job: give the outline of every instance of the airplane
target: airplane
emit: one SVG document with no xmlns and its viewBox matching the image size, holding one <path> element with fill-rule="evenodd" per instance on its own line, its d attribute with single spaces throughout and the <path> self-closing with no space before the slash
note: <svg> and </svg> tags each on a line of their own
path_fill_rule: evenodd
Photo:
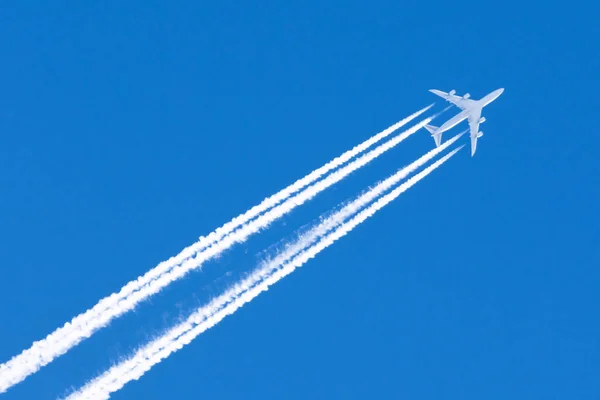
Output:
<svg viewBox="0 0 600 400">
<path fill-rule="evenodd" d="M 477 139 L 483 136 L 483 132 L 479 130 L 479 125 L 487 120 L 481 116 L 482 109 L 497 98 L 503 93 L 504 88 L 500 88 L 490 93 L 479 100 L 470 99 L 470 95 L 468 92 L 463 96 L 456 95 L 456 91 L 452 90 L 448 93 L 434 89 L 428 90 L 460 108 L 462 111 L 439 127 L 428 125 L 424 126 L 431 134 L 434 139 L 436 146 L 440 146 L 442 133 L 450 129 L 467 118 L 468 120 L 471 139 L 471 157 L 475 154 L 477 143 Z"/>
</svg>

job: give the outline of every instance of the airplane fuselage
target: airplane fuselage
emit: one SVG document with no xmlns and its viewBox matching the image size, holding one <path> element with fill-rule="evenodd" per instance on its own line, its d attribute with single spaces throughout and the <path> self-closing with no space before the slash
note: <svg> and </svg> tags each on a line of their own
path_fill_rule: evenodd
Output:
<svg viewBox="0 0 600 400">
<path fill-rule="evenodd" d="M 447 121 L 441 126 L 438 128 L 438 132 L 441 133 L 447 131 L 466 119 L 467 119 L 468 115 L 468 110 L 463 110 Z"/>
</svg>

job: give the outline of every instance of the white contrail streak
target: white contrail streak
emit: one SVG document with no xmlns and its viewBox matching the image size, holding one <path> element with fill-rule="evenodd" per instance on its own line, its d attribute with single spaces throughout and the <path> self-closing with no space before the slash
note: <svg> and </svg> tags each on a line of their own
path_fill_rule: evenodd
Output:
<svg viewBox="0 0 600 400">
<path fill-rule="evenodd" d="M 183 323 L 171 329 L 164 335 L 141 348 L 129 359 L 111 368 L 87 384 L 78 391 L 71 394 L 67 399 L 108 399 L 111 393 L 120 390 L 127 382 L 138 379 L 153 366 L 188 344 L 196 337 L 219 322 L 267 289 L 272 285 L 298 268 L 381 209 L 445 162 L 463 147 L 463 145 L 448 154 L 373 203 L 329 234 L 316 244 L 300 252 L 287 250 L 280 256 L 266 263 L 248 277 L 194 313 Z"/>
<path fill-rule="evenodd" d="M 331 173 L 321 180 L 263 214 L 254 220 L 241 227 L 187 261 L 165 273 L 118 303 L 115 307 L 108 309 L 97 318 L 73 333 L 70 337 L 56 345 L 65 348 L 60 350 L 60 355 L 84 338 L 89 336 L 96 330 L 106 325 L 112 319 L 134 308 L 136 304 L 156 293 L 173 282 L 179 279 L 192 270 L 199 267 L 202 263 L 223 252 L 236 243 L 244 241 L 250 236 L 265 228 L 271 223 L 307 201 L 392 148 L 430 122 L 433 117 L 429 117 L 374 149 L 351 162 L 347 165 Z"/>
<path fill-rule="evenodd" d="M 433 105 L 429 105 L 395 124 L 331 161 L 247 211 L 185 249 L 176 256 L 164 261 L 141 277 L 126 284 L 121 290 L 102 299 L 92 308 L 74 318 L 42 340 L 34 342 L 32 346 L 0 366 L 0 393 L 2 393 L 66 352 L 96 330 L 109 323 L 111 319 L 133 308 L 137 302 L 158 291 L 165 286 L 151 284 L 163 275 L 171 271 L 203 250 L 232 234 L 236 228 L 290 197 L 290 196 L 314 182 L 329 172 L 344 164 L 376 143 L 385 138 L 401 127 L 428 110 Z M 133 294 L 149 287 L 144 296 L 135 296 L 135 301 L 130 301 Z M 197 267 L 202 261 L 191 261 L 192 268 Z M 121 310 L 116 313 L 110 311 L 115 309 Z"/>
<path fill-rule="evenodd" d="M 302 234 L 296 242 L 285 246 L 285 250 L 280 252 L 277 258 L 266 260 L 264 264 L 268 263 L 278 265 L 315 242 L 322 236 L 334 228 L 342 223 L 372 201 L 397 184 L 409 175 L 427 163 L 439 154 L 444 151 L 458 140 L 467 131 L 463 131 L 447 141 L 440 146 L 431 150 L 407 166 L 402 168 L 386 179 L 380 182 L 357 198 L 325 219 L 319 224 L 306 233 Z"/>
</svg>

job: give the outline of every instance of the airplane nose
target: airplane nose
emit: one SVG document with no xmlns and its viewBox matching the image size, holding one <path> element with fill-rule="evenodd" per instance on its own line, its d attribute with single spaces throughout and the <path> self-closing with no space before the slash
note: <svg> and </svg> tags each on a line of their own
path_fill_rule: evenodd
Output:
<svg viewBox="0 0 600 400">
<path fill-rule="evenodd" d="M 497 90 L 497 92 L 498 96 L 502 94 L 504 92 L 504 88 L 501 88 Z"/>
</svg>

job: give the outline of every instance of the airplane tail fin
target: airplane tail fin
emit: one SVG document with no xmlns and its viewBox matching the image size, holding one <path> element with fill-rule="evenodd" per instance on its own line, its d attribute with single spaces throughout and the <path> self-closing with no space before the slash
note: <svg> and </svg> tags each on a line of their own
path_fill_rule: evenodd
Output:
<svg viewBox="0 0 600 400">
<path fill-rule="evenodd" d="M 425 127 L 431 134 L 431 135 L 434 139 L 437 148 L 441 145 L 442 133 L 438 133 L 439 128 L 432 125 L 425 125 Z"/>
</svg>

